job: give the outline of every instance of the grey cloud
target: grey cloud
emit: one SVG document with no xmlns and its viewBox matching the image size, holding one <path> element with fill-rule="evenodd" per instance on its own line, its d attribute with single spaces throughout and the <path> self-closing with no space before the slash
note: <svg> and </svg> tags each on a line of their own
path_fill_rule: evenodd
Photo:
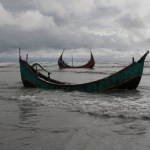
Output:
<svg viewBox="0 0 150 150">
<path fill-rule="evenodd" d="M 110 17 L 114 17 L 120 13 L 121 13 L 121 11 L 116 5 L 115 7 L 113 6 L 114 7 L 109 6 L 105 6 L 97 5 L 96 1 L 95 3 L 95 9 L 93 9 L 93 11 L 91 13 L 92 17 L 95 18 L 103 17 L 107 18 Z"/>
<path fill-rule="evenodd" d="M 46 30 L 26 31 L 18 30 L 17 28 L 8 26 L 6 27 L 0 28 L 0 33 L 5 36 L 0 36 L 0 51 L 11 51 L 12 49 L 16 49 L 19 47 L 21 47 L 28 50 L 35 50 L 33 51 L 39 50 L 43 48 L 48 49 L 54 49 L 56 50 L 65 48 L 68 49 L 75 49 L 84 48 L 91 49 L 96 48 L 94 49 L 103 48 L 108 48 L 110 47 L 114 49 L 117 48 L 126 47 L 126 43 L 120 39 L 116 35 L 108 36 L 101 36 L 93 34 L 83 33 L 79 32 L 78 29 L 75 33 L 70 31 L 62 30 L 56 31 L 52 30 L 49 32 Z"/>
<path fill-rule="evenodd" d="M 140 17 L 131 13 L 124 13 L 123 7 L 107 5 L 101 5 L 96 3 L 99 1 L 93 1 L 93 5 L 88 9 L 80 15 L 80 12 L 77 13 L 72 10 L 65 12 L 66 8 L 60 3 L 60 12 L 64 12 L 60 15 L 57 11 L 58 9 L 53 8 L 53 11 L 44 11 L 44 8 L 42 8 L 31 1 L 19 0 L 11 0 L 11 2 L 8 0 L 0 0 L 0 2 L 3 6 L 5 10 L 9 12 L 13 23 L 9 22 L 9 24 L 3 25 L 0 26 L 0 54 L 3 52 L 10 52 L 19 48 L 26 49 L 26 51 L 30 51 L 51 50 L 59 50 L 64 48 L 69 49 L 93 49 L 98 52 L 100 49 L 104 49 L 107 57 L 107 50 L 118 51 L 118 52 L 123 51 L 129 52 L 131 51 L 135 52 L 136 49 L 144 49 L 149 46 L 149 34 L 146 38 L 144 38 L 144 33 L 142 32 L 145 27 L 144 20 Z M 27 25 L 23 24 L 25 20 L 28 24 Z M 31 12 L 27 16 L 26 12 Z M 148 46 L 142 46 L 147 44 Z"/>
<path fill-rule="evenodd" d="M 35 9 L 34 4 L 33 6 L 31 2 L 32 0 L 31 1 L 25 0 L 10 0 L 12 1 L 8 0 L 0 0 L 0 2 L 6 10 L 7 10 L 14 13 L 18 13 L 23 11 L 27 11 L 30 10 Z"/>
<path fill-rule="evenodd" d="M 131 29 L 136 29 L 145 28 L 145 26 L 143 18 L 139 18 L 137 15 L 131 14 L 126 14 L 122 16 L 120 16 L 122 17 L 118 19 L 118 21 L 124 28 Z"/>
</svg>

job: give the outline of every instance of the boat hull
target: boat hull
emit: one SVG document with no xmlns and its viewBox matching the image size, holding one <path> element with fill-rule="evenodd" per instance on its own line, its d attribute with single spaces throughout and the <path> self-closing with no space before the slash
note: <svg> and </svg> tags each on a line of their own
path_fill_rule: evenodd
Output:
<svg viewBox="0 0 150 150">
<path fill-rule="evenodd" d="M 58 60 L 58 64 L 59 68 L 63 69 L 72 68 L 93 68 L 95 64 L 95 62 L 92 52 L 91 53 L 91 57 L 88 63 L 85 64 L 81 66 L 71 66 L 65 63 L 62 58 L 63 52 L 61 55 Z"/>
<path fill-rule="evenodd" d="M 130 89 L 128 90 L 136 89 L 139 84 L 143 73 L 144 61 L 147 54 L 147 52 L 138 62 L 134 62 L 132 63 L 128 66 L 119 71 L 118 72 L 107 77 L 96 81 L 80 84 L 75 84 L 60 82 L 54 82 L 46 80 L 41 77 L 37 76 L 38 75 L 34 73 L 30 65 L 21 59 L 20 60 L 20 69 L 22 82 L 25 87 L 35 87 L 49 89 L 61 89 L 69 91 L 75 90 L 89 92 L 96 92 L 108 90 L 117 89 Z"/>
</svg>

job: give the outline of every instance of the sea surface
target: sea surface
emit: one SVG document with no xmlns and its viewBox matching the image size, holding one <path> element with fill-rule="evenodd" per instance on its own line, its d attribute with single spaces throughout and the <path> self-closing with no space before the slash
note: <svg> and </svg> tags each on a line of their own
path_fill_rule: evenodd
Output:
<svg viewBox="0 0 150 150">
<path fill-rule="evenodd" d="M 24 88 L 20 76 L 19 62 L 9 63 L 0 62 L 0 150 L 150 150 L 150 62 L 146 60 L 141 82 L 136 90 L 114 90 L 98 93 L 90 93 L 75 91 L 70 92 L 61 90 L 49 90 L 34 88 Z M 58 80 L 75 83 L 82 83 L 100 79 L 118 71 L 132 62 L 96 62 L 94 69 L 59 69 L 56 62 L 41 62 L 40 64 L 46 69 L 52 72 L 51 77 Z M 85 64 L 85 62 L 77 62 L 73 64 L 78 65 Z"/>
</svg>

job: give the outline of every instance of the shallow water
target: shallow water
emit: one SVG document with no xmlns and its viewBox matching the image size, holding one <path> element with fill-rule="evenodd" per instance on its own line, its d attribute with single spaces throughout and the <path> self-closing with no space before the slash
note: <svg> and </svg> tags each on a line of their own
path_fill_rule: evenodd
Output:
<svg viewBox="0 0 150 150">
<path fill-rule="evenodd" d="M 150 71 L 150 62 L 146 62 L 141 81 L 137 89 L 135 90 L 116 90 L 98 93 L 89 93 L 76 91 L 70 92 L 59 90 L 49 90 L 29 88 L 24 88 L 22 84 L 20 76 L 19 63 L 0 63 L 0 136 L 0 150 L 7 150 L 9 149 L 14 150 L 18 149 L 25 150 L 73 150 L 100 150 L 98 149 L 107 150 L 124 150 L 128 149 L 137 150 L 150 150 L 150 83 L 149 79 Z M 106 62 L 96 63 L 94 69 L 64 69 L 66 70 L 59 69 L 56 62 L 47 63 L 43 62 L 41 66 L 52 72 L 51 78 L 57 79 L 61 81 L 76 83 L 82 83 L 92 81 L 109 75 L 121 69 L 131 62 Z M 85 63 L 83 62 L 76 62 L 76 66 Z"/>
</svg>

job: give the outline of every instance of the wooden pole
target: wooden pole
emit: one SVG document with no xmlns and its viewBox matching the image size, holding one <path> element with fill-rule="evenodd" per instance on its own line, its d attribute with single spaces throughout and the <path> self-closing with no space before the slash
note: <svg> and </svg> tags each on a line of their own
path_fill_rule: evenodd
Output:
<svg viewBox="0 0 150 150">
<path fill-rule="evenodd" d="M 26 56 L 26 62 L 28 62 L 28 53 Z"/>
</svg>

